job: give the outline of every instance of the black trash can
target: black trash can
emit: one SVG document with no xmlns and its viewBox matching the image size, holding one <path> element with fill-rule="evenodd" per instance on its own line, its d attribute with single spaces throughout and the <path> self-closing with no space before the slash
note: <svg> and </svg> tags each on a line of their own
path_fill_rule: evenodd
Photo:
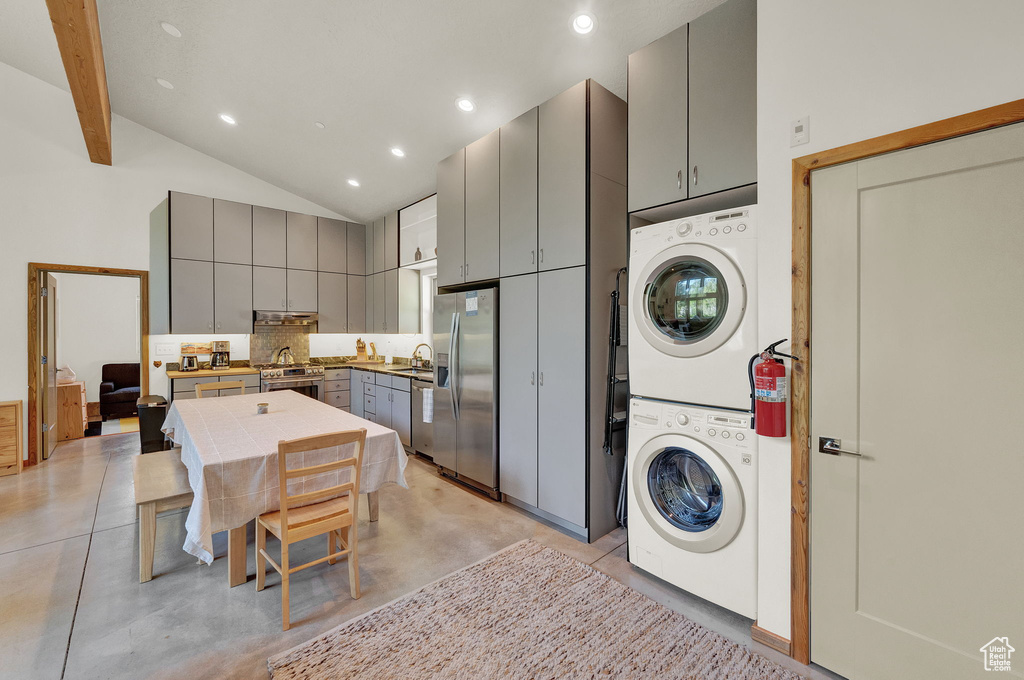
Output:
<svg viewBox="0 0 1024 680">
<path fill-rule="evenodd" d="M 141 454 L 171 449 L 170 442 L 160 430 L 167 415 L 168 402 L 165 397 L 157 395 L 151 395 L 137 399 L 141 444 Z"/>
</svg>

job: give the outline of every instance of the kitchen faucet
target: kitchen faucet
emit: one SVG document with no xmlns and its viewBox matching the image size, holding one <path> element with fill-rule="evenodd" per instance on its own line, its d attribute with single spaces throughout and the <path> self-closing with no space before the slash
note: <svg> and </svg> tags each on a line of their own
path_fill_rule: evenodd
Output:
<svg viewBox="0 0 1024 680">
<path fill-rule="evenodd" d="M 414 350 L 412 358 L 423 362 L 422 356 L 420 355 L 419 350 L 420 347 L 425 347 L 430 350 L 431 358 L 427 362 L 427 366 L 432 360 L 432 355 L 433 351 L 430 345 L 425 343 L 419 343 Z M 416 365 L 414 362 L 414 366 Z"/>
</svg>

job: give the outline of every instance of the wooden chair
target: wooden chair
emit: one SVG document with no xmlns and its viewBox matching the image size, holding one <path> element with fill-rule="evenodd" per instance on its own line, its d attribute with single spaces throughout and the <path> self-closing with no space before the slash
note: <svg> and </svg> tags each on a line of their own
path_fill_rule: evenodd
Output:
<svg viewBox="0 0 1024 680">
<path fill-rule="evenodd" d="M 360 476 L 366 435 L 365 428 L 278 442 L 278 463 L 280 490 L 280 510 L 258 516 L 256 528 L 257 591 L 265 588 L 266 562 L 270 563 L 282 576 L 282 612 L 283 630 L 290 629 L 289 598 L 289 578 L 291 574 L 326 561 L 333 565 L 341 555 L 348 555 L 349 577 L 351 594 L 354 599 L 360 598 L 357 546 L 357 523 Z M 356 442 L 355 456 L 333 462 L 292 469 L 287 469 L 287 459 L 292 454 L 348 445 Z M 345 469 L 352 468 L 350 481 L 314 491 L 288 496 L 288 480 Z M 328 533 L 328 555 L 296 567 L 290 566 L 288 545 L 324 533 Z M 277 564 L 265 550 L 267 530 L 281 541 L 281 565 Z M 308 504 L 323 497 L 329 500 Z"/>
<path fill-rule="evenodd" d="M 230 389 L 241 389 L 241 394 L 245 394 L 245 383 L 242 381 L 233 381 L 225 382 L 220 382 L 195 384 L 196 398 L 203 398 L 205 392 L 209 392 Z"/>
<path fill-rule="evenodd" d="M 139 534 L 139 583 L 150 581 L 153 577 L 157 513 L 189 507 L 193 500 L 193 493 L 188 480 L 188 472 L 181 460 L 181 449 L 177 449 L 137 455 L 133 459 L 133 473 L 135 500 L 138 510 Z"/>
</svg>

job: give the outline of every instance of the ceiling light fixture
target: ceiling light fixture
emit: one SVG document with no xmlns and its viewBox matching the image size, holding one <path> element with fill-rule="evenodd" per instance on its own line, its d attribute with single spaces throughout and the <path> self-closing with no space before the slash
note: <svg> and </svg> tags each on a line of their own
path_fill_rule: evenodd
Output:
<svg viewBox="0 0 1024 680">
<path fill-rule="evenodd" d="M 353 179 L 348 179 L 347 181 L 349 185 L 353 186 L 354 187 L 358 187 L 361 185 L 360 184 L 357 180 Z"/>
<path fill-rule="evenodd" d="M 575 15 L 571 21 L 571 27 L 578 35 L 586 35 L 592 32 L 596 25 L 596 20 L 592 14 L 586 12 L 582 12 Z"/>
<path fill-rule="evenodd" d="M 161 22 L 161 26 L 164 31 L 170 35 L 176 38 L 182 38 L 182 33 L 178 28 L 171 24 L 167 22 Z"/>
<path fill-rule="evenodd" d="M 237 121 L 231 116 L 227 114 L 220 114 L 220 119 L 226 123 L 232 125 L 236 125 Z"/>
<path fill-rule="evenodd" d="M 156 82 L 161 86 L 169 90 L 174 89 L 174 85 L 168 81 L 162 78 L 156 78 Z"/>
<path fill-rule="evenodd" d="M 471 112 L 475 110 L 476 106 L 473 101 L 465 97 L 461 97 L 456 100 L 456 105 L 458 109 L 464 112 Z"/>
<path fill-rule="evenodd" d="M 326 127 L 324 123 L 319 121 L 315 121 L 314 125 L 319 129 L 325 129 L 325 127 Z"/>
<path fill-rule="evenodd" d="M 397 157 L 403 157 L 407 154 L 401 149 L 397 147 L 393 147 L 392 149 L 391 147 L 391 153 Z"/>
</svg>

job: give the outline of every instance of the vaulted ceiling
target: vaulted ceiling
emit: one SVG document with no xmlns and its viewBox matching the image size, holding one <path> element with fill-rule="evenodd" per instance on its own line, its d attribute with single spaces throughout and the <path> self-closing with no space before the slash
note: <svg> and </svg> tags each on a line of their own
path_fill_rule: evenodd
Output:
<svg viewBox="0 0 1024 680">
<path fill-rule="evenodd" d="M 174 0 L 97 0 L 113 112 L 355 220 L 366 221 L 434 192 L 436 161 L 588 76 L 625 98 L 627 55 L 719 4 L 721 0 L 347 0 Z M 68 88 L 44 0 L 5 0 L 0 5 L 0 60 L 61 88 Z M 593 33 L 580 37 L 569 28 L 572 17 L 581 10 L 593 14 L 597 23 Z M 469 96 L 478 107 L 470 114 L 454 106 L 459 96 Z M 166 21 L 181 31 L 175 38 L 160 26 Z M 237 119 L 237 126 L 226 125 L 219 117 L 223 112 Z M 404 150 L 404 159 L 390 153 L 392 146 Z M 157 78 L 166 79 L 174 89 L 158 85 Z"/>
</svg>

